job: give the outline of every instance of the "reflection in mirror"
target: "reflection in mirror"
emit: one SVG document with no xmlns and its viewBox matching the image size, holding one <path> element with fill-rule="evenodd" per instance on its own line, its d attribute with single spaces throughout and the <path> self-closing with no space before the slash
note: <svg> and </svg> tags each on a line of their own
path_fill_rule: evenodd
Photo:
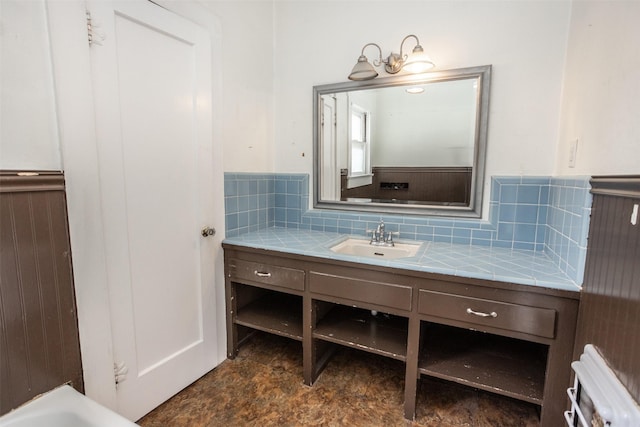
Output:
<svg viewBox="0 0 640 427">
<path fill-rule="evenodd" d="M 484 177 L 490 72 L 491 66 L 485 66 L 423 74 L 418 76 L 401 76 L 362 82 L 352 82 L 314 87 L 315 208 L 362 210 L 369 211 L 475 217 L 481 216 L 481 200 Z"/>
</svg>

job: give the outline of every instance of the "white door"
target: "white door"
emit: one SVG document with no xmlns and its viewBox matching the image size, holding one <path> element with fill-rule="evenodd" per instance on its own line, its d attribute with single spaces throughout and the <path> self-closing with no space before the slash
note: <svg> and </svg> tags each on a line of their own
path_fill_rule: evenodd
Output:
<svg viewBox="0 0 640 427">
<path fill-rule="evenodd" d="M 336 99 L 332 96 L 322 96 L 322 109 L 321 132 L 320 142 L 322 155 L 320 168 L 322 173 L 321 192 L 321 200 L 329 201 L 340 200 L 340 174 L 336 154 L 337 149 L 336 144 Z"/>
<path fill-rule="evenodd" d="M 213 239 L 201 236 L 201 228 L 213 224 L 214 203 L 210 186 L 213 182 L 210 43 L 208 33 L 196 25 L 152 3 L 141 0 L 123 2 L 91 1 L 87 4 L 94 30 L 94 43 L 91 48 L 91 64 L 94 89 L 99 170 L 104 226 L 115 363 L 118 371 L 117 411 L 135 421 L 214 367 L 216 363 L 216 337 Z"/>
</svg>

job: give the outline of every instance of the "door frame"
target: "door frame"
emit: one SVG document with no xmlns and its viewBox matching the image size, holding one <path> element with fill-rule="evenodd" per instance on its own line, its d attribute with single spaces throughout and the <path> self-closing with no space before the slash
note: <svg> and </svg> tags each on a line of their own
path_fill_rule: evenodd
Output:
<svg viewBox="0 0 640 427">
<path fill-rule="evenodd" d="M 59 126 L 62 161 L 66 179 L 68 211 L 80 341 L 86 395 L 105 406 L 117 411 L 110 309 L 107 283 L 103 220 L 101 209 L 100 183 L 98 178 L 97 145 L 94 116 L 89 48 L 86 29 L 86 8 L 84 0 L 60 2 L 47 1 L 47 14 L 53 67 L 57 118 Z M 210 33 L 212 52 L 212 79 L 213 167 L 215 178 L 211 185 L 211 196 L 217 199 L 214 226 L 219 232 L 213 237 L 216 250 L 213 262 L 215 263 L 216 321 L 218 332 L 216 365 L 226 358 L 224 301 L 224 278 L 221 242 L 224 238 L 224 182 L 220 123 L 216 119 L 222 113 L 221 48 L 220 26 L 216 17 L 203 6 L 195 3 L 185 4 L 169 1 L 154 1 L 159 5 L 205 28 Z"/>
</svg>

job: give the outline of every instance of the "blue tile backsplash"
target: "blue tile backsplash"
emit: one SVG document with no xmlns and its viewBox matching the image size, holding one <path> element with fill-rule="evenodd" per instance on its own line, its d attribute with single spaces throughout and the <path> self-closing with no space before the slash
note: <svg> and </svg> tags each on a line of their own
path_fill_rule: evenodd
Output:
<svg viewBox="0 0 640 427">
<path fill-rule="evenodd" d="M 589 177 L 556 178 L 552 177 L 493 177 L 492 181 L 489 220 L 407 216 L 309 209 L 309 177 L 305 174 L 271 174 L 225 173 L 226 237 L 232 237 L 273 226 L 357 235 L 364 235 L 364 230 L 374 228 L 381 219 L 385 222 L 387 229 L 400 232 L 400 238 L 454 244 L 529 250 L 545 253 L 567 276 L 578 284 L 582 283 L 586 253 L 586 245 L 591 204 Z"/>
</svg>

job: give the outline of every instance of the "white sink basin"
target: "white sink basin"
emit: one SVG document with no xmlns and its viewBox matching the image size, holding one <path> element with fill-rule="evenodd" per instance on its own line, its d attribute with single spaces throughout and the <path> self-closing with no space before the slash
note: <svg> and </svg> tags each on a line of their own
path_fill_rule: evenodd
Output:
<svg viewBox="0 0 640 427">
<path fill-rule="evenodd" d="M 341 254 L 365 257 L 387 259 L 395 259 L 415 256 L 421 245 L 420 243 L 397 243 L 393 246 L 379 246 L 371 245 L 369 241 L 355 238 L 349 238 L 329 248 L 334 252 Z"/>
</svg>

